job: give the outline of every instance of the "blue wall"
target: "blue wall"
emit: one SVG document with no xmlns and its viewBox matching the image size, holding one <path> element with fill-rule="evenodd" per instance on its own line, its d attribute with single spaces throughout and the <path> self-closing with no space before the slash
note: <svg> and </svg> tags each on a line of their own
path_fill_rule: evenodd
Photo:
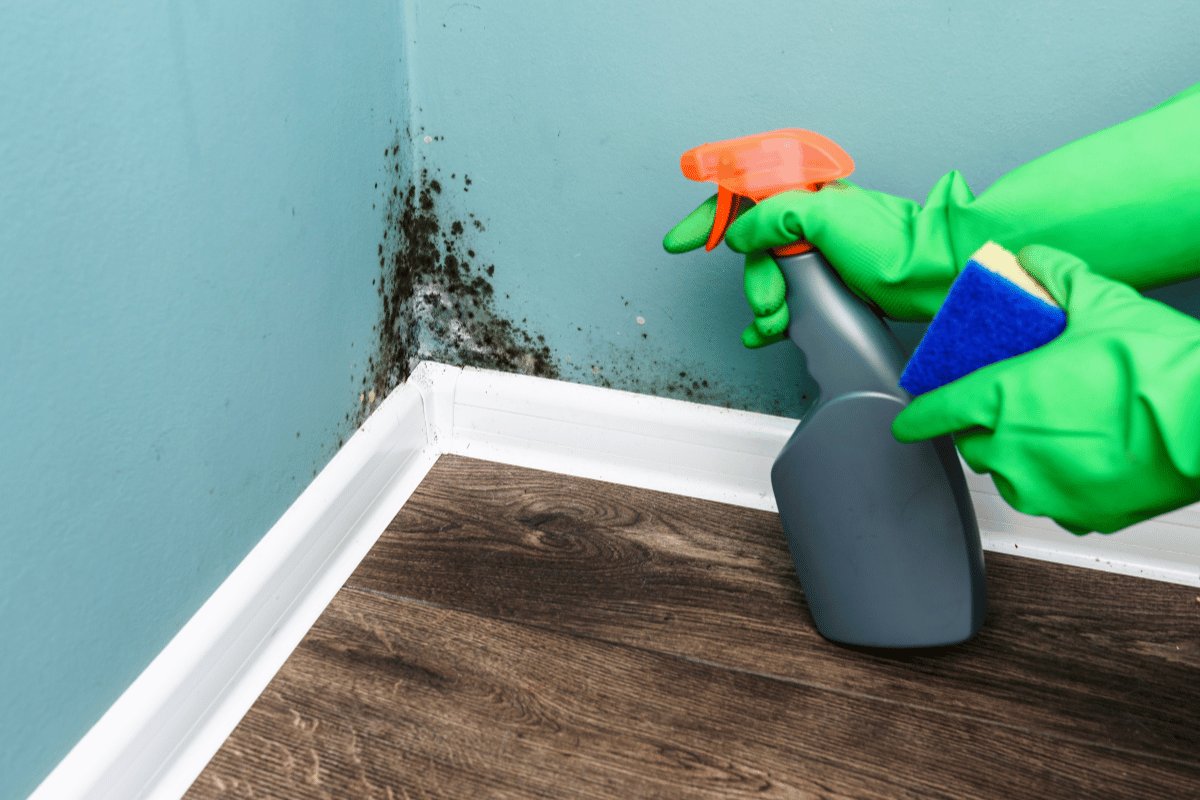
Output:
<svg viewBox="0 0 1200 800">
<path fill-rule="evenodd" d="M 726 248 L 672 257 L 661 250 L 663 233 L 713 191 L 681 177 L 678 155 L 696 144 L 782 127 L 815 129 L 839 142 L 857 161 L 856 183 L 922 201 L 940 175 L 959 168 L 978 194 L 1005 172 L 1050 150 L 1147 109 L 1200 79 L 1200 9 L 1190 0 L 1109 3 L 1016 1 L 939 3 L 886 0 L 815 3 L 775 0 L 750 4 L 702 0 L 581 4 L 531 0 L 433 0 L 417 3 L 411 26 L 415 131 L 434 140 L 416 139 L 417 152 L 453 190 L 441 201 L 461 218 L 472 212 L 488 222 L 472 243 L 482 263 L 493 263 L 498 313 L 543 335 L 565 379 L 794 416 L 801 363 L 790 344 L 746 352 L 738 336 L 751 318 L 741 294 L 741 259 Z M 921 330 L 899 326 L 910 344 Z"/>
<path fill-rule="evenodd" d="M 445 334 L 449 306 L 406 305 L 398 320 L 416 346 L 397 355 L 371 328 L 379 319 L 378 285 L 395 284 L 400 188 L 439 186 L 431 194 L 441 281 L 450 250 L 490 289 L 466 305 L 514 334 L 523 351 L 499 366 L 738 407 L 795 415 L 802 368 L 790 345 L 745 352 L 737 337 L 747 321 L 739 258 L 725 250 L 671 257 L 660 250 L 663 233 L 709 193 L 678 173 L 678 155 L 695 144 L 783 126 L 810 127 L 834 138 L 856 158 L 859 184 L 919 199 L 946 170 L 961 169 L 978 193 L 1006 171 L 1042 153 L 1142 111 L 1194 82 L 1200 72 L 1200 15 L 1193 0 L 1108 3 L 759 2 L 564 3 L 509 0 L 351 3 L 143 2 L 0 4 L 0 439 L 0 642 L 0 798 L 27 794 L 128 685 L 272 524 L 350 432 L 365 387 L 392 385 L 398 356 L 471 362 L 479 343 Z M 1188 285 L 1170 294 L 1183 307 L 1196 306 L 1200 291 Z"/>
<path fill-rule="evenodd" d="M 399 9 L 392 4 L 211 2 L 27 3 L 0 6 L 0 451 L 0 798 L 24 797 L 123 691 L 271 526 L 350 432 L 376 314 L 375 253 L 381 225 L 374 184 L 383 178 L 383 152 L 405 114 Z"/>
</svg>

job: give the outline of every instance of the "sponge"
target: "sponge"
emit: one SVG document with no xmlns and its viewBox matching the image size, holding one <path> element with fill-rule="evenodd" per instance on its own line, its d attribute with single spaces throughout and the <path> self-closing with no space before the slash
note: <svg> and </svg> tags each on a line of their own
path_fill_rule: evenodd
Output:
<svg viewBox="0 0 1200 800">
<path fill-rule="evenodd" d="M 988 242 L 974 254 L 952 284 L 946 297 L 901 375 L 900 386 L 913 395 L 919 395 L 949 383 L 975 370 L 1004 359 L 1030 351 L 1052 340 L 1066 328 L 1066 314 L 1043 287 L 1020 266 L 1013 254 L 994 242 Z"/>
</svg>

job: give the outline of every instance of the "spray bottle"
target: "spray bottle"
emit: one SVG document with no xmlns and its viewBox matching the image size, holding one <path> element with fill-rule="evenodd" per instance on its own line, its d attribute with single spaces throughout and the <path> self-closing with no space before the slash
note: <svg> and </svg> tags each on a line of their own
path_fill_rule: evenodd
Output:
<svg viewBox="0 0 1200 800">
<path fill-rule="evenodd" d="M 975 514 L 951 437 L 908 444 L 899 443 L 891 433 L 891 421 L 912 399 L 898 384 L 905 360 L 895 336 L 881 318 L 848 289 L 818 250 L 804 240 L 771 251 L 786 280 L 786 301 L 791 315 L 787 335 L 802 352 L 820 392 L 772 466 L 772 484 L 788 547 L 819 633 L 831 640 L 862 647 L 915 648 L 950 645 L 967 640 L 977 632 L 985 615 L 986 591 L 982 549 Z M 715 248 L 747 199 L 757 202 L 785 190 L 812 191 L 853 171 L 853 162 L 843 149 L 823 136 L 801 129 L 787 129 L 699 146 L 682 155 L 681 166 L 686 178 L 718 184 L 717 212 L 705 249 Z"/>
</svg>

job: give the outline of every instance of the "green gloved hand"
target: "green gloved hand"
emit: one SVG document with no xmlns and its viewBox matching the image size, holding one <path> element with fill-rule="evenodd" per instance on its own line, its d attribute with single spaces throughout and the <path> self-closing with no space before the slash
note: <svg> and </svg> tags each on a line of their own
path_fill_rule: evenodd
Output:
<svg viewBox="0 0 1200 800">
<path fill-rule="evenodd" d="M 961 266 L 985 241 L 992 240 L 1013 251 L 1033 242 L 1053 246 L 1078 254 L 1097 272 L 1141 289 L 1171 283 L 1200 273 L 1200 101 L 1199 84 L 1139 117 L 1072 143 L 1007 174 L 976 199 L 958 171 L 947 174 L 932 189 L 925 205 L 837 182 L 815 193 L 787 192 L 767 199 L 742 215 L 727 231 L 726 240 L 735 251 L 753 253 L 789 243 L 803 236 L 821 250 L 851 290 L 892 319 L 915 321 L 930 320 Z M 788 322 L 782 277 L 760 258 L 747 263 L 747 292 L 756 320 L 742 336 L 748 347 L 780 340 Z M 663 244 L 669 252 L 683 252 L 704 244 L 716 205 L 712 198 L 669 232 Z"/>
<path fill-rule="evenodd" d="M 975 472 L 990 472 L 1000 493 L 1011 506 L 1024 513 L 1048 516 L 1073 533 L 1111 532 L 1200 499 L 1200 321 L 1138 294 L 1133 288 L 1093 273 L 1083 261 L 1065 252 L 1035 244 L 1018 252 L 1018 259 L 1068 311 L 1067 328 L 1058 338 L 1035 350 L 980 369 L 916 399 L 894 419 L 893 432 L 899 441 L 910 442 L 952 432 L 962 456 Z"/>
<path fill-rule="evenodd" d="M 743 344 L 750 348 L 759 347 L 782 340 L 785 336 L 789 318 L 785 300 L 786 288 L 782 273 L 769 254 L 761 252 L 747 255 L 744 276 L 744 288 L 747 299 L 756 319 L 742 334 Z M 714 221 L 718 195 L 714 194 L 668 232 L 664 239 L 664 247 L 669 253 L 677 254 L 697 249 L 705 244 Z M 753 204 L 744 200 L 740 214 Z"/>
<path fill-rule="evenodd" d="M 776 195 L 742 213 L 726 234 L 726 241 L 733 250 L 746 253 L 745 292 L 756 319 L 741 335 L 746 347 L 759 347 L 783 339 L 790 318 L 785 302 L 786 289 L 782 273 L 767 250 L 805 237 L 822 252 L 852 291 L 891 318 L 907 320 L 928 320 L 940 305 L 958 269 L 942 233 L 947 204 L 971 199 L 964 182 L 944 179 L 934 189 L 924 209 L 915 202 L 861 189 L 846 181 L 835 182 L 816 192 L 787 192 Z M 704 245 L 712 224 L 716 205 L 715 194 L 668 233 L 663 243 L 668 252 L 681 253 Z M 898 254 L 917 251 L 922 255 L 903 261 Z M 914 249 L 913 242 L 918 240 L 922 246 Z"/>
</svg>

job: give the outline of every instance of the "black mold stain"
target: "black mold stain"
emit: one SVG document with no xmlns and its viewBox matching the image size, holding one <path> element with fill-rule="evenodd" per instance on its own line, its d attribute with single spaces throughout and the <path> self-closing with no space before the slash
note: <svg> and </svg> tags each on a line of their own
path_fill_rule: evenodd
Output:
<svg viewBox="0 0 1200 800">
<path fill-rule="evenodd" d="M 385 193 L 384 230 L 377 251 L 382 278 L 376 283 L 381 304 L 376 346 L 363 379 L 357 423 L 361 423 L 390 390 L 405 380 L 421 360 L 559 378 L 559 370 L 543 337 L 532 333 L 500 314 L 494 304 L 494 288 L 488 279 L 495 274 L 495 264 L 475 264 L 477 245 L 465 222 L 438 201 L 443 186 L 423 167 L 417 175 L 409 175 L 410 168 L 401 169 L 403 132 L 398 131 L 396 141 L 384 152 L 391 161 L 384 169 L 396 182 Z M 486 227 L 472 214 L 465 215 L 478 233 Z"/>
<path fill-rule="evenodd" d="M 707 379 L 696 381 L 682 378 L 663 377 L 664 372 L 669 375 L 673 367 L 673 359 L 652 358 L 648 362 L 643 358 L 638 358 L 635 353 L 609 346 L 610 356 L 599 361 L 590 361 L 586 364 L 572 365 L 574 374 L 566 376 L 568 380 L 654 396 L 678 398 L 705 404 L 733 408 L 720 387 L 710 385 Z"/>
<path fill-rule="evenodd" d="M 730 399 L 730 389 L 717 374 L 696 375 L 697 366 L 669 353 L 656 349 L 652 355 L 645 348 L 655 338 L 644 331 L 640 337 L 631 337 L 632 347 L 608 341 L 589 342 L 587 361 L 580 362 L 569 359 L 561 362 L 563 380 L 611 388 L 653 396 L 680 399 L 707 405 L 729 408 L 747 408 L 746 398 Z M 803 391 L 798 395 L 790 391 L 757 396 L 751 410 L 792 418 L 801 418 L 811 406 L 815 397 Z"/>
</svg>

